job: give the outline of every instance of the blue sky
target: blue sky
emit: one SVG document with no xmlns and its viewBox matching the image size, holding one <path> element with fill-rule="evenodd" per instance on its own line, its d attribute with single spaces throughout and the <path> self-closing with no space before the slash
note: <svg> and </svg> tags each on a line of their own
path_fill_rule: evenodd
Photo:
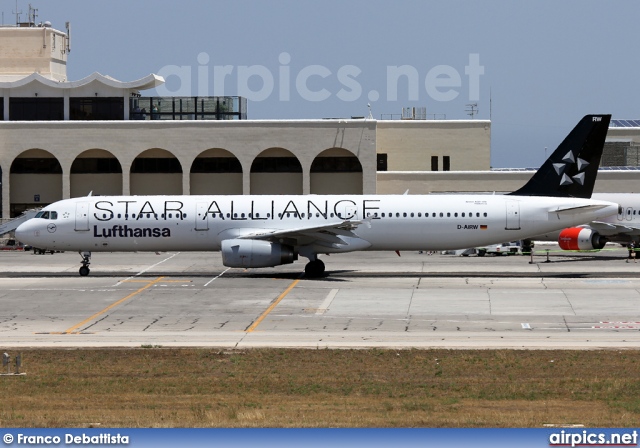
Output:
<svg viewBox="0 0 640 448">
<path fill-rule="evenodd" d="M 467 103 L 478 103 L 478 119 L 492 119 L 492 167 L 528 167 L 542 164 L 546 146 L 551 152 L 583 115 L 590 113 L 612 113 L 614 118 L 640 119 L 637 103 L 640 67 L 636 46 L 640 1 L 551 1 L 517 2 L 504 0 L 466 1 L 291 0 L 197 1 L 58 0 L 31 4 L 39 9 L 38 21 L 50 20 L 55 28 L 63 30 L 65 21 L 72 22 L 72 47 L 68 62 L 68 78 L 75 81 L 96 71 L 126 82 L 154 73 L 168 75 L 164 94 L 244 94 L 249 97 L 249 119 L 307 119 L 368 115 L 367 103 L 378 120 L 384 114 L 399 114 L 405 106 L 426 107 L 427 114 L 445 114 L 447 119 L 467 119 Z M 15 0 L 0 0 L 5 24 L 14 21 Z M 19 0 L 18 9 L 27 12 L 27 0 Z"/>
</svg>

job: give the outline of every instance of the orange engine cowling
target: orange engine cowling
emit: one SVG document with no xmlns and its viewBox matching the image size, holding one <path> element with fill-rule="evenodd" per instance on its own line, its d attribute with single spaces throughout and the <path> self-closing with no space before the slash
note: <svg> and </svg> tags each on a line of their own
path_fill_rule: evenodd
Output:
<svg viewBox="0 0 640 448">
<path fill-rule="evenodd" d="M 587 250 L 602 249 L 605 245 L 607 241 L 605 237 L 603 237 L 597 232 L 590 228 L 578 227 L 568 228 L 561 231 L 558 240 L 560 248 L 564 250 Z"/>
</svg>

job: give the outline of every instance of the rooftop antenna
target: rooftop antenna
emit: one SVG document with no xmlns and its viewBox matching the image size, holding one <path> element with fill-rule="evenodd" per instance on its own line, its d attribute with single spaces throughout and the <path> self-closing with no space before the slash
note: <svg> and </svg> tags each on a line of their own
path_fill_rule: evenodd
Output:
<svg viewBox="0 0 640 448">
<path fill-rule="evenodd" d="M 35 8 L 34 9 L 30 3 L 28 6 L 29 10 L 28 11 L 28 21 L 30 26 L 31 26 L 35 25 L 37 16 L 38 9 Z"/>
<path fill-rule="evenodd" d="M 492 92 L 490 87 L 490 122 L 492 119 Z"/>
<path fill-rule="evenodd" d="M 466 105 L 469 108 L 464 111 L 468 114 L 467 115 L 471 116 L 472 121 L 478 112 L 478 104 L 476 103 L 471 103 Z"/>
<path fill-rule="evenodd" d="M 16 0 L 16 10 L 14 11 L 13 12 L 14 15 L 16 15 L 16 26 L 19 26 L 20 20 L 20 14 L 22 14 L 22 11 L 18 11 L 18 0 Z"/>
<path fill-rule="evenodd" d="M 368 102 L 367 106 L 369 110 L 369 113 L 367 119 L 373 119 L 372 111 L 371 110 L 371 104 L 369 103 Z"/>
</svg>

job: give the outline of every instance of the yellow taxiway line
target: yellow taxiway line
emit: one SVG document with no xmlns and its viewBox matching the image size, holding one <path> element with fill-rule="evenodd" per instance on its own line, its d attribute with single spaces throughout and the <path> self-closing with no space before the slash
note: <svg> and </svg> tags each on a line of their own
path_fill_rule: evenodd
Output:
<svg viewBox="0 0 640 448">
<path fill-rule="evenodd" d="M 262 321 L 282 300 L 299 282 L 301 280 L 299 279 L 294 280 L 289 286 L 260 316 L 252 325 L 247 328 L 246 332 L 249 333 L 253 332 Z"/>
<path fill-rule="evenodd" d="M 96 313 L 83 321 L 61 333 L 65 334 L 77 334 L 76 330 L 77 330 L 84 325 L 113 308 L 138 294 L 164 279 L 164 277 L 159 277 L 151 281 L 146 285 L 134 292 L 121 299 L 102 310 Z"/>
</svg>

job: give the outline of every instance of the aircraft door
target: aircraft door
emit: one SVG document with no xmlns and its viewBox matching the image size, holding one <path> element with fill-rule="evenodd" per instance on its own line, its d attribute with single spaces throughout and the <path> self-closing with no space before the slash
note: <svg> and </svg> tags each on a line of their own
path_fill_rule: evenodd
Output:
<svg viewBox="0 0 640 448">
<path fill-rule="evenodd" d="M 505 230 L 520 230 L 520 213 L 519 202 L 514 200 L 506 200 L 506 225 Z"/>
<path fill-rule="evenodd" d="M 209 217 L 208 208 L 208 203 L 204 202 L 196 203 L 195 226 L 195 230 L 209 230 L 208 221 Z"/>
<path fill-rule="evenodd" d="M 89 217 L 88 208 L 89 202 L 78 202 L 76 205 L 76 210 L 75 231 L 89 231 Z"/>
</svg>

